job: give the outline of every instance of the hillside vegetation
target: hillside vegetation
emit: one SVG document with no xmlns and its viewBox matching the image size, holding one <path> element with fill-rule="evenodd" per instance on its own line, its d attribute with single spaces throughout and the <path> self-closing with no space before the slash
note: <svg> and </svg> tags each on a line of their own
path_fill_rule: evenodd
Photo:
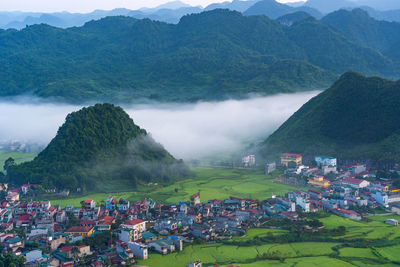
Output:
<svg viewBox="0 0 400 267">
<path fill-rule="evenodd" d="M 96 21 L 91 21 L 80 27 L 61 29 L 45 25 L 30 26 L 20 31 L 12 30 L 0 31 L 0 96 L 10 96 L 30 93 L 42 97 L 55 97 L 74 102 L 83 102 L 88 100 L 127 101 L 148 98 L 164 101 L 177 101 L 214 100 L 245 97 L 248 93 L 270 94 L 328 88 L 344 71 L 353 70 L 370 75 L 399 76 L 399 69 L 387 58 L 380 53 L 355 43 L 336 30 L 312 18 L 305 19 L 287 27 L 265 16 L 244 16 L 238 12 L 223 10 L 214 10 L 207 12 L 184 16 L 177 25 L 125 17 L 109 17 Z"/>
<path fill-rule="evenodd" d="M 52 187 L 73 189 L 80 188 L 84 191 L 90 191 L 95 190 L 111 180 L 115 183 L 123 182 L 131 188 L 135 188 L 138 183 L 161 182 L 167 182 L 184 176 L 189 172 L 183 163 L 173 158 L 161 145 L 156 143 L 145 131 L 133 123 L 132 119 L 119 107 L 108 104 L 98 104 L 68 115 L 64 124 L 60 127 L 56 136 L 44 150 L 32 161 L 10 167 L 7 171 L 7 175 L 11 182 L 18 184 L 29 183 L 37 183 L 42 185 L 46 188 Z"/>
<path fill-rule="evenodd" d="M 347 72 L 333 86 L 308 102 L 290 118 L 274 133 L 263 143 L 261 151 L 265 155 L 271 155 L 283 152 L 296 152 L 310 155 L 321 154 L 326 154 L 338 156 L 342 158 L 361 158 L 385 161 L 400 160 L 400 82 L 395 82 L 381 78 L 375 77 L 368 78 L 355 72 Z"/>
</svg>

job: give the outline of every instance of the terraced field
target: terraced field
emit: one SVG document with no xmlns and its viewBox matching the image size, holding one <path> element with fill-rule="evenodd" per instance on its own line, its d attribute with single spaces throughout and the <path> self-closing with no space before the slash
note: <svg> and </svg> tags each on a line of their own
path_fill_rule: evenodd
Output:
<svg viewBox="0 0 400 267">
<path fill-rule="evenodd" d="M 189 245 L 181 252 L 163 256 L 156 254 L 151 254 L 148 260 L 138 262 L 141 264 L 153 267 L 173 267 L 186 266 L 188 262 L 200 259 L 206 266 L 237 264 L 243 267 L 288 266 L 327 266 L 331 267 L 354 266 L 380 267 L 397 266 L 396 262 L 400 262 L 400 238 L 400 228 L 385 224 L 384 221 L 389 218 L 399 218 L 399 216 L 384 217 L 378 216 L 369 217 L 369 222 L 357 222 L 333 215 L 322 219 L 327 229 L 332 229 L 341 226 L 345 226 L 347 230 L 345 236 L 333 237 L 339 240 L 346 239 L 350 241 L 364 237 L 372 241 L 390 234 L 394 236 L 391 240 L 396 241 L 398 245 L 377 248 L 373 246 L 364 248 L 350 247 L 340 242 L 300 242 L 279 244 L 273 243 L 268 243 L 261 245 L 240 246 L 234 245 L 238 241 L 243 242 L 250 241 L 258 237 L 277 236 L 287 234 L 287 230 L 273 229 L 249 229 L 244 237 L 234 237 L 231 245 L 222 243 L 199 245 Z M 278 259 L 271 260 L 272 256 Z"/>
</svg>

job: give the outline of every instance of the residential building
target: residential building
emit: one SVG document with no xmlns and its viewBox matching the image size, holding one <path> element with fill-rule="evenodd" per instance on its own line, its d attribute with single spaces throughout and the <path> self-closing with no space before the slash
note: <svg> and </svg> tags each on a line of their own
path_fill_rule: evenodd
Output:
<svg viewBox="0 0 400 267">
<path fill-rule="evenodd" d="M 314 157 L 318 167 L 322 168 L 324 166 L 329 166 L 336 167 L 337 165 L 337 159 L 333 157 L 322 156 L 321 156 Z"/>
<path fill-rule="evenodd" d="M 255 155 L 245 155 L 243 156 L 242 157 L 242 163 L 244 167 L 250 167 L 255 165 L 256 163 L 256 159 Z"/>
<path fill-rule="evenodd" d="M 200 193 L 199 192 L 192 195 L 190 200 L 191 204 L 191 206 L 195 206 L 201 203 L 200 198 Z"/>
<path fill-rule="evenodd" d="M 138 243 L 132 242 L 128 242 L 130 243 L 127 243 L 130 249 L 131 249 L 135 256 L 139 258 L 140 259 L 147 259 L 148 257 L 148 247 L 145 245 Z"/>
<path fill-rule="evenodd" d="M 281 165 L 288 167 L 289 163 L 292 162 L 293 162 L 298 166 L 302 164 L 302 155 L 298 154 L 295 154 L 285 153 L 281 155 Z"/>
<path fill-rule="evenodd" d="M 320 187 L 323 188 L 328 188 L 330 185 L 330 181 L 323 178 L 325 177 L 322 176 L 318 176 L 320 177 L 314 177 L 309 179 L 308 181 L 309 185 L 314 186 Z"/>
<path fill-rule="evenodd" d="M 276 164 L 275 162 L 273 163 L 267 163 L 265 167 L 265 173 L 266 175 L 270 174 L 276 170 Z"/>
<path fill-rule="evenodd" d="M 83 208 L 88 209 L 94 209 L 96 206 L 96 202 L 93 200 L 85 200 L 83 203 Z"/>
<path fill-rule="evenodd" d="M 146 231 L 146 222 L 140 219 L 135 219 L 133 220 L 127 221 L 122 224 L 121 223 L 121 228 L 125 229 L 136 230 L 140 233 L 142 233 Z"/>
<path fill-rule="evenodd" d="M 393 226 L 398 226 L 399 225 L 398 220 L 393 219 L 389 219 L 385 221 L 386 224 L 395 225 Z"/>
<path fill-rule="evenodd" d="M 123 198 L 122 197 L 119 201 L 118 210 L 121 211 L 126 211 L 128 210 L 130 206 L 130 202 L 127 200 Z"/>
<path fill-rule="evenodd" d="M 109 196 L 106 201 L 106 209 L 110 211 L 111 210 L 115 210 L 117 206 L 117 200 L 111 196 Z"/>
<path fill-rule="evenodd" d="M 371 183 L 367 181 L 362 179 L 350 178 L 345 178 L 342 180 L 342 184 L 345 185 L 347 185 L 353 188 L 358 189 L 368 187 L 370 184 Z"/>
<path fill-rule="evenodd" d="M 94 232 L 94 228 L 93 227 L 83 226 L 74 226 L 65 231 L 65 233 L 66 233 L 74 235 L 78 235 L 82 236 L 82 238 L 90 237 L 93 233 Z"/>
</svg>

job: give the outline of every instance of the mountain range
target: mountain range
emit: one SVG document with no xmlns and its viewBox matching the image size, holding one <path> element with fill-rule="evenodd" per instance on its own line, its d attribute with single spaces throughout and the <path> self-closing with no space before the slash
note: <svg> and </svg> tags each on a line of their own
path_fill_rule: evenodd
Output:
<svg viewBox="0 0 400 267">
<path fill-rule="evenodd" d="M 31 94 L 42 97 L 57 97 L 73 102 L 93 100 L 112 101 L 129 101 L 141 98 L 149 98 L 165 101 L 176 101 L 213 100 L 243 97 L 250 93 L 269 94 L 328 88 L 343 71 L 354 70 L 370 75 L 382 75 L 388 77 L 399 77 L 397 58 L 390 59 L 381 53 L 354 41 L 343 33 L 311 17 L 297 21 L 290 27 L 264 16 L 244 16 L 238 12 L 220 9 L 197 14 L 184 16 L 178 25 L 152 21 L 148 19 L 140 20 L 129 17 L 110 17 L 87 23 L 82 27 L 62 29 L 42 24 L 28 27 L 20 31 L 12 30 L 0 31 L 0 96 Z"/>
<path fill-rule="evenodd" d="M 360 0 L 356 1 L 340 0 L 310 0 L 306 2 L 299 2 L 282 4 L 272 0 L 233 0 L 220 3 L 211 4 L 204 8 L 200 6 L 191 6 L 179 1 L 170 2 L 154 8 L 144 8 L 137 10 L 130 10 L 122 8 L 116 9 L 109 11 L 101 10 L 97 10 L 90 13 L 70 13 L 66 12 L 50 13 L 18 12 L 0 12 L 0 28 L 7 29 L 11 28 L 18 29 L 22 29 L 27 26 L 42 23 L 61 28 L 67 28 L 77 26 L 82 26 L 87 22 L 100 19 L 109 16 L 130 16 L 139 19 L 148 18 L 153 20 L 177 24 L 182 16 L 195 13 L 199 13 L 216 9 L 227 9 L 244 13 L 246 15 L 266 15 L 273 19 L 277 18 L 284 15 L 300 11 L 306 12 L 316 18 L 320 18 L 328 13 L 341 9 L 346 9 L 361 8 L 367 11 L 369 15 L 379 20 L 396 21 L 400 22 L 400 2 L 396 0 L 381 0 L 377 1 L 371 0 Z"/>
<path fill-rule="evenodd" d="M 7 169 L 7 176 L 13 184 L 34 183 L 40 184 L 46 188 L 52 187 L 75 190 L 79 188 L 84 191 L 100 191 L 109 185 L 121 184 L 125 187 L 133 188 L 142 183 L 157 182 L 167 182 L 188 175 L 188 170 L 182 161 L 175 160 L 160 144 L 156 143 L 146 131 L 135 124 L 122 108 L 109 104 L 97 104 L 68 115 L 65 122 L 59 129 L 56 136 L 42 152 L 32 161 L 12 166 Z"/>
<path fill-rule="evenodd" d="M 286 152 L 300 153 L 310 156 L 319 154 L 336 156 L 342 159 L 371 159 L 379 161 L 399 161 L 400 155 L 400 81 L 396 82 L 376 77 L 367 77 L 354 72 L 348 72 L 343 75 L 333 86 L 309 101 L 291 117 L 262 144 L 261 150 L 263 155 L 267 157 Z"/>
</svg>

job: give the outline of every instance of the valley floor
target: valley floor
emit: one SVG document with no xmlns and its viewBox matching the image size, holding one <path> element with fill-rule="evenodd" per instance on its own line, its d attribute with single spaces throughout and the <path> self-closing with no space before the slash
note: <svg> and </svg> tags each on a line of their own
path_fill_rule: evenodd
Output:
<svg viewBox="0 0 400 267">
<path fill-rule="evenodd" d="M 265 229 L 259 228 L 249 229 L 244 237 L 237 237 L 225 243 L 189 245 L 181 252 L 163 256 L 159 254 L 151 254 L 148 260 L 138 262 L 147 266 L 179 267 L 187 266 L 187 262 L 201 260 L 207 266 L 237 264 L 243 267 L 288 266 L 328 266 L 332 267 L 353 266 L 397 266 L 400 261 L 400 228 L 385 224 L 386 217 L 374 216 L 369 218 L 369 222 L 358 222 L 332 215 L 326 218 L 321 219 L 327 229 L 333 229 L 339 226 L 346 226 L 346 232 L 344 236 L 331 237 L 323 236 L 334 239 L 326 242 L 263 243 L 259 244 L 260 238 L 264 237 L 284 235 L 288 231 L 277 229 Z M 362 247 L 356 241 L 361 238 L 369 239 L 369 243 Z M 378 245 L 378 238 L 386 238 L 393 243 Z M 391 216 L 389 217 L 399 219 L 400 216 Z"/>
<path fill-rule="evenodd" d="M 168 204 L 183 201 L 188 201 L 191 195 L 199 191 L 203 202 L 212 199 L 225 199 L 231 196 L 256 199 L 265 199 L 273 194 L 278 195 L 283 195 L 296 189 L 295 187 L 274 183 L 273 179 L 280 175 L 279 171 L 273 175 L 267 176 L 261 171 L 247 170 L 222 169 L 210 168 L 198 168 L 193 168 L 193 178 L 182 180 L 168 186 L 163 187 L 155 184 L 147 186 L 141 186 L 135 191 L 123 192 L 122 188 L 129 188 L 129 185 L 122 185 L 117 186 L 113 184 L 102 186 L 105 188 L 113 188 L 115 189 L 105 193 L 98 193 L 75 197 L 71 197 L 63 199 L 55 199 L 51 200 L 53 205 L 60 205 L 64 207 L 67 205 L 79 206 L 82 200 L 92 199 L 99 203 L 103 203 L 110 194 L 119 199 L 122 197 L 131 201 L 137 201 L 146 198 L 151 198 L 160 203 Z"/>
</svg>

